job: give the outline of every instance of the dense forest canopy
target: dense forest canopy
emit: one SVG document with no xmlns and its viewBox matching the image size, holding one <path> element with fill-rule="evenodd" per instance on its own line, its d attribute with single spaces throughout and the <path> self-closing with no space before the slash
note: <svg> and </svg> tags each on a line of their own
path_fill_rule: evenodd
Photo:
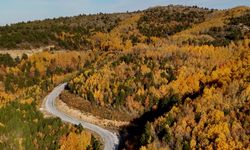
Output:
<svg viewBox="0 0 250 150">
<path fill-rule="evenodd" d="M 130 121 L 130 125 L 119 128 L 121 139 L 120 148 L 145 150 L 164 149 L 250 149 L 250 112 L 249 108 L 250 100 L 250 7 L 237 7 L 232 9 L 222 10 L 172 5 L 161 7 L 154 7 L 143 11 L 109 14 L 83 15 L 23 23 L 0 27 L 0 49 L 15 50 L 42 48 L 52 44 L 52 49 L 29 55 L 24 54 L 20 57 L 13 58 L 10 54 L 0 54 L 0 149 L 7 146 L 8 149 L 24 148 L 29 149 L 68 149 L 100 149 L 101 145 L 93 135 L 78 126 L 74 127 L 63 123 L 57 119 L 45 118 L 37 109 L 40 105 L 45 95 L 60 83 L 68 81 L 68 85 L 65 92 L 61 97 L 63 101 L 71 107 L 83 111 L 81 104 L 85 102 L 97 109 L 110 111 L 109 115 L 101 115 L 107 119 L 123 120 Z M 15 124 L 19 124 L 19 128 L 12 130 Z M 45 142 L 40 141 L 45 138 Z"/>
</svg>

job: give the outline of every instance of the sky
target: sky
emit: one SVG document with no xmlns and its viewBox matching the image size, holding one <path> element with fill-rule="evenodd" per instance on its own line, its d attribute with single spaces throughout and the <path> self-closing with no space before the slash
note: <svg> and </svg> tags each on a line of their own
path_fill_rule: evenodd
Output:
<svg viewBox="0 0 250 150">
<path fill-rule="evenodd" d="M 0 0 L 0 25 L 2 25 L 14 23 L 24 21 L 24 22 L 29 21 L 50 18 L 65 16 L 72 16 L 82 14 L 90 14 L 102 12 L 104 13 L 121 12 L 129 11 L 142 10 L 150 7 L 162 5 L 176 4 L 187 5 L 196 5 L 202 7 L 222 9 L 230 8 L 241 5 L 250 6 L 250 0 Z"/>
</svg>

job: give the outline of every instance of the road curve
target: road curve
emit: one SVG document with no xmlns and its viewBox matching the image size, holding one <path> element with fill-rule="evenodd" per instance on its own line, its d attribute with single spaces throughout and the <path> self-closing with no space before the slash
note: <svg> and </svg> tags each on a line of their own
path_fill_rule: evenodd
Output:
<svg viewBox="0 0 250 150">
<path fill-rule="evenodd" d="M 55 103 L 56 98 L 60 95 L 60 93 L 64 90 L 67 83 L 63 83 L 54 88 L 52 92 L 48 94 L 46 98 L 45 99 L 45 109 L 49 112 L 58 117 L 63 121 L 71 123 L 77 125 L 81 124 L 83 127 L 96 133 L 104 140 L 104 150 L 117 150 L 118 148 L 119 139 L 117 135 L 105 129 L 93 124 L 79 120 L 62 112 L 61 112 L 56 108 Z"/>
</svg>

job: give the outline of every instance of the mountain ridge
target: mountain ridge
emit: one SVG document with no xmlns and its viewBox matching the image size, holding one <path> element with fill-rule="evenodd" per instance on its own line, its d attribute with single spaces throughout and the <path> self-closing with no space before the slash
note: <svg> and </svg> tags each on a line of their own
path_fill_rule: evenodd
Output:
<svg viewBox="0 0 250 150">
<path fill-rule="evenodd" d="M 178 6 L 171 5 L 169 6 L 165 6 L 150 8 L 145 10 L 126 13 L 103 14 L 103 13 L 92 15 L 83 15 L 53 19 L 46 19 L 42 21 L 35 21 L 24 23 L 19 23 L 8 26 L 0 27 L 0 49 L 32 49 L 42 47 L 48 45 L 55 45 L 55 49 L 85 50 L 97 48 L 93 44 L 93 37 L 100 32 L 106 34 L 108 34 L 123 21 L 124 22 L 130 18 L 137 15 L 141 15 L 139 20 L 134 20 L 137 24 L 136 30 L 137 28 L 143 39 L 134 38 L 133 34 L 131 37 L 121 38 L 119 42 L 130 42 L 134 45 L 138 43 L 146 43 L 148 37 L 170 38 L 173 34 L 173 41 L 178 40 L 178 35 L 186 32 L 199 24 L 206 24 L 206 20 L 215 18 L 219 21 L 211 21 L 211 24 L 224 24 L 225 19 L 223 15 L 230 17 L 233 14 L 236 18 L 235 14 L 242 15 L 243 12 L 249 10 L 250 8 L 246 6 L 241 6 L 226 10 L 217 10 L 204 8 L 184 6 Z M 180 19 L 185 17 L 187 18 L 185 21 Z M 191 16 L 195 16 L 192 20 Z M 157 17 L 153 15 L 159 15 Z M 167 24 L 164 22 L 170 22 Z"/>
</svg>

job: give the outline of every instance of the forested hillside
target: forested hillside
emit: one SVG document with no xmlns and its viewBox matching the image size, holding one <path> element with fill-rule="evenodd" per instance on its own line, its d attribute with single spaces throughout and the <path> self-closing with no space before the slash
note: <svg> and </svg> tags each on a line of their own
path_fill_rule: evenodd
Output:
<svg viewBox="0 0 250 150">
<path fill-rule="evenodd" d="M 51 45 L 55 48 L 28 56 L 24 54 L 22 57 L 13 58 L 7 54 L 0 54 L 0 115 L 0 142 L 0 146 L 10 145 L 10 149 L 20 147 L 35 149 L 57 148 L 66 149 L 70 146 L 73 150 L 83 142 L 86 149 L 100 149 L 100 143 L 89 133 L 78 127 L 73 127 L 63 124 L 57 119 L 44 118 L 37 110 L 45 95 L 58 84 L 68 80 L 66 92 L 61 95 L 62 100 L 71 107 L 84 112 L 82 104 L 86 102 L 98 111 L 97 115 L 102 113 L 99 117 L 124 121 L 130 121 L 130 125 L 119 129 L 121 137 L 120 149 L 127 149 L 154 150 L 166 149 L 250 149 L 250 143 L 250 53 L 250 7 L 238 7 L 226 10 L 212 10 L 205 8 L 178 6 L 155 7 L 142 11 L 127 13 L 84 15 L 73 17 L 53 19 L 16 24 L 0 28 L 0 49 L 31 49 Z M 12 131 L 11 127 L 15 124 L 19 124 L 20 128 Z M 13 119 L 7 121 L 8 117 L 17 114 Z M 45 138 L 45 142 L 41 143 L 41 138 Z M 50 135 L 44 137 L 45 133 Z"/>
<path fill-rule="evenodd" d="M 120 54 L 104 53 L 98 55 L 101 59 L 89 64 L 84 69 L 81 74 L 69 82 L 69 91 L 80 96 L 84 100 L 88 100 L 94 105 L 98 105 L 101 107 L 109 107 L 117 111 L 121 110 L 136 114 L 141 117 L 135 119 L 131 118 L 133 126 L 123 130 L 122 135 L 128 133 L 127 142 L 124 146 L 130 149 L 140 148 L 139 147 L 151 149 L 168 148 L 172 149 L 176 147 L 188 149 L 197 147 L 202 149 L 212 147 L 220 149 L 227 148 L 243 149 L 249 147 L 249 102 L 250 90 L 249 79 L 250 75 L 249 68 L 250 61 L 249 44 L 249 39 L 227 47 L 199 46 L 172 46 L 166 45 L 155 50 L 148 47 L 145 49 L 138 48 L 129 52 Z M 134 143 L 134 141 L 140 141 L 138 146 L 138 142 Z"/>
<path fill-rule="evenodd" d="M 246 7 L 240 7 L 229 10 L 210 10 L 206 8 L 175 6 L 170 5 L 165 7 L 155 7 L 142 11 L 127 13 L 106 14 L 88 15 L 81 15 L 74 17 L 63 17 L 55 19 L 48 19 L 41 21 L 36 21 L 25 23 L 19 23 L 2 27 L 0 27 L 0 49 L 29 49 L 52 45 L 58 50 L 62 49 L 79 50 L 99 49 L 110 50 L 123 50 L 124 47 L 129 48 L 134 45 L 140 43 L 144 43 L 149 44 L 160 38 L 161 40 L 183 44 L 196 44 L 200 45 L 205 44 L 217 46 L 224 46 L 230 44 L 230 41 L 241 40 L 249 36 L 249 30 L 247 21 L 249 20 L 249 9 Z"/>
<path fill-rule="evenodd" d="M 25 54 L 20 58 L 18 57 L 14 59 L 7 54 L 0 55 L 1 60 L 0 63 L 0 131 L 0 149 L 78 149 L 100 149 L 101 147 L 100 142 L 91 134 L 79 126 L 77 127 L 62 123 L 58 118 L 44 118 L 42 113 L 38 109 L 40 106 L 45 95 L 56 85 L 71 77 L 80 67 L 84 63 L 84 59 L 89 55 L 80 55 L 80 53 L 74 52 L 58 52 L 54 53 L 44 52 L 29 57 Z M 64 60 L 63 58 L 68 58 L 68 60 Z"/>
<path fill-rule="evenodd" d="M 14 24 L 10 26 L 0 27 L 0 47 L 10 49 L 28 49 L 40 47 L 50 45 L 55 45 L 57 49 L 89 49 L 91 45 L 90 44 L 89 36 L 97 32 L 102 32 L 106 33 L 110 31 L 123 19 L 132 15 L 128 14 L 99 14 L 97 15 L 81 15 L 74 17 L 64 17 L 56 19 L 47 19 L 43 21 L 37 21 L 25 23 L 20 23 Z"/>
</svg>

